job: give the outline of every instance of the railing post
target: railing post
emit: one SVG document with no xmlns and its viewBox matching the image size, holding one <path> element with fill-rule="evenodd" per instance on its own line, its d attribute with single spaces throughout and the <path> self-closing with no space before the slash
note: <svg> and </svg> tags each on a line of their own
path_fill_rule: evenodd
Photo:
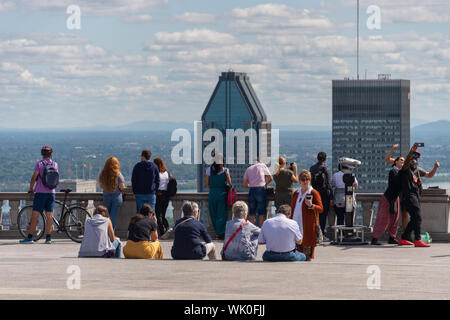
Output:
<svg viewBox="0 0 450 320">
<path fill-rule="evenodd" d="M 2 218 L 3 218 L 2 214 L 3 214 L 2 212 L 3 200 L 0 200 L 0 231 L 3 230 Z"/>
<path fill-rule="evenodd" d="M 181 214 L 183 202 L 183 200 L 172 200 L 173 212 L 173 217 L 174 223 L 179 219 L 181 218 L 182 214 Z"/>
<path fill-rule="evenodd" d="M 372 228 L 373 210 L 373 205 L 374 201 L 368 200 L 364 200 L 361 202 L 363 217 L 363 225 L 371 232 L 372 232 Z"/>
<path fill-rule="evenodd" d="M 9 201 L 10 211 L 10 215 L 11 223 L 10 230 L 18 230 L 17 221 L 18 214 L 19 212 L 20 200 L 11 200 Z"/>
</svg>

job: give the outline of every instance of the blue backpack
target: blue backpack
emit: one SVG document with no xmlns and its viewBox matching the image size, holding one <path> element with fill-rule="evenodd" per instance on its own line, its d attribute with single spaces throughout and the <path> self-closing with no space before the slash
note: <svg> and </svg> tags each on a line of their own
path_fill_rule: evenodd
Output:
<svg viewBox="0 0 450 320">
<path fill-rule="evenodd" d="M 59 182 L 59 174 L 58 170 L 55 165 L 56 164 L 53 160 L 49 163 L 42 161 L 41 163 L 43 164 L 44 168 L 43 177 L 41 177 L 43 185 L 49 189 L 55 189 L 57 186 Z"/>
</svg>

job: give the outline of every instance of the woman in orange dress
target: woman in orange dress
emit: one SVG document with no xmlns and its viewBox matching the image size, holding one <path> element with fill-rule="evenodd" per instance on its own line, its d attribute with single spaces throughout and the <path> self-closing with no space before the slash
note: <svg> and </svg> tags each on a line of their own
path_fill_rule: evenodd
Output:
<svg viewBox="0 0 450 320">
<path fill-rule="evenodd" d="M 316 226 L 319 224 L 318 215 L 322 213 L 323 207 L 319 192 L 313 189 L 311 185 L 311 173 L 303 169 L 299 176 L 299 179 L 302 187 L 295 191 L 292 197 L 291 206 L 292 212 L 290 218 L 296 220 L 299 226 L 301 234 L 303 235 L 302 244 L 296 249 L 305 254 L 308 261 L 314 258 L 314 250 L 316 246 Z"/>
</svg>

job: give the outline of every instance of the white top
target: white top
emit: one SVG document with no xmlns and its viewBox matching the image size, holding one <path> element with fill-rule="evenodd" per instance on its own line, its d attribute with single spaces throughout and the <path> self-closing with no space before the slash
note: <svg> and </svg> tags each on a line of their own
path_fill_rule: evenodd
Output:
<svg viewBox="0 0 450 320">
<path fill-rule="evenodd" d="M 264 222 L 262 227 L 258 238 L 258 242 L 262 243 L 266 243 L 266 248 L 268 251 L 281 252 L 288 252 L 294 250 L 296 246 L 295 242 L 302 239 L 302 235 L 300 232 L 299 227 L 297 222 L 287 217 L 283 214 L 278 214 L 273 218 L 269 219 Z"/>
<path fill-rule="evenodd" d="M 332 178 L 332 187 L 335 188 L 345 188 L 345 183 L 344 185 L 343 178 L 344 172 L 340 171 L 334 174 Z M 358 182 L 355 175 L 355 178 L 354 185 L 358 183 Z"/>
<path fill-rule="evenodd" d="M 167 191 L 167 187 L 169 180 L 169 175 L 167 171 L 163 173 L 159 173 L 160 181 L 159 187 L 158 190 Z"/>
<path fill-rule="evenodd" d="M 301 188 L 298 190 L 299 194 L 296 205 L 295 206 L 293 216 L 293 220 L 297 222 L 299 226 L 300 233 L 303 234 L 303 221 L 302 216 L 303 218 L 302 211 L 302 205 L 305 198 L 307 194 L 311 194 L 313 189 L 311 186 L 303 195 L 301 192 Z"/>
</svg>

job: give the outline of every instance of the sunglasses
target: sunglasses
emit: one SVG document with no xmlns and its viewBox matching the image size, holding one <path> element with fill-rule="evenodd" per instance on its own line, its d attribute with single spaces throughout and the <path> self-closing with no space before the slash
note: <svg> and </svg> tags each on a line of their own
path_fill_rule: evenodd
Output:
<svg viewBox="0 0 450 320">
<path fill-rule="evenodd" d="M 302 178 L 304 179 L 300 179 L 300 181 L 304 182 L 309 181 L 312 179 Z"/>
</svg>

